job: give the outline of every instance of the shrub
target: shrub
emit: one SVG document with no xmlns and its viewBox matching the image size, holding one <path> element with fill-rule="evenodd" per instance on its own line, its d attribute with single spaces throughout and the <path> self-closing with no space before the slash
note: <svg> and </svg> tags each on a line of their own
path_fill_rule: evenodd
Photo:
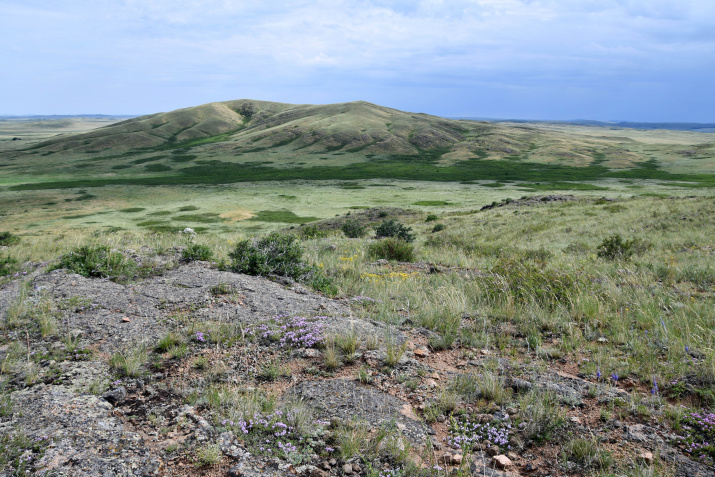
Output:
<svg viewBox="0 0 715 477">
<path fill-rule="evenodd" d="M 346 237 L 351 238 L 360 238 L 366 235 L 366 227 L 357 220 L 353 219 L 347 219 L 341 228 Z"/>
<path fill-rule="evenodd" d="M 17 244 L 20 241 L 19 237 L 15 235 L 10 232 L 4 231 L 6 232 L 0 232 L 0 246 L 9 246 Z"/>
<path fill-rule="evenodd" d="M 375 227 L 376 238 L 383 238 L 394 237 L 399 238 L 408 243 L 414 241 L 414 235 L 409 233 L 412 229 L 392 219 L 387 219 Z"/>
<path fill-rule="evenodd" d="M 0 254 L 0 277 L 10 275 L 17 272 L 19 269 L 17 266 L 18 260 L 9 255 L 4 256 Z"/>
<path fill-rule="evenodd" d="M 57 268 L 65 268 L 73 272 L 86 277 L 95 277 L 117 279 L 127 279 L 133 276 L 137 266 L 135 262 L 126 258 L 120 251 L 112 250 L 107 246 L 83 246 L 61 257 Z"/>
<path fill-rule="evenodd" d="M 438 220 L 438 216 L 434 214 L 430 214 L 428 215 L 427 216 L 425 222 L 429 223 L 430 222 L 436 221 Z"/>
<path fill-rule="evenodd" d="M 406 262 L 410 262 L 414 260 L 414 246 L 398 238 L 391 237 L 383 239 L 369 245 L 368 252 L 370 257 L 376 259 L 382 259 Z"/>
<path fill-rule="evenodd" d="M 441 223 L 436 223 L 438 224 L 435 224 L 432 230 L 432 233 L 438 232 L 443 230 L 447 227 L 445 225 Z"/>
<path fill-rule="evenodd" d="M 317 225 L 308 225 L 300 228 L 299 234 L 301 238 L 305 240 L 311 239 L 324 238 L 328 236 L 329 234 L 328 230 L 323 230 Z"/>
<path fill-rule="evenodd" d="M 618 234 L 616 234 L 609 237 L 605 238 L 598 248 L 598 252 L 597 253 L 599 257 L 611 260 L 628 260 L 632 255 L 644 253 L 650 248 L 650 244 L 641 240 L 636 238 L 625 240 Z"/>
<path fill-rule="evenodd" d="M 258 239 L 246 239 L 239 242 L 233 252 L 228 254 L 231 259 L 230 269 L 235 272 L 261 276 L 274 275 L 284 276 L 296 279 L 301 278 L 306 272 L 306 265 L 302 262 L 303 252 L 295 236 L 274 232 L 265 237 Z"/>
<path fill-rule="evenodd" d="M 323 272 L 315 267 L 310 266 L 302 261 L 303 251 L 295 235 L 275 232 L 259 239 L 247 239 L 239 242 L 233 252 L 229 253 L 230 261 L 228 269 L 234 272 L 262 276 L 274 275 L 287 277 L 307 284 L 320 291 L 329 295 L 335 295 L 337 291 L 330 278 L 325 276 Z"/>
<path fill-rule="evenodd" d="M 186 261 L 210 261 L 213 256 L 213 252 L 209 246 L 195 243 L 191 243 L 189 246 L 182 251 L 182 258 Z"/>
</svg>

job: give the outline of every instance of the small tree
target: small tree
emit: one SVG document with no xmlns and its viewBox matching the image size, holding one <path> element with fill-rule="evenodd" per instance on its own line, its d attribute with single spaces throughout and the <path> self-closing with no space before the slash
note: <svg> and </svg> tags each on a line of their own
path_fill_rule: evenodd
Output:
<svg viewBox="0 0 715 477">
<path fill-rule="evenodd" d="M 359 238 L 363 237 L 366 233 L 366 227 L 357 220 L 355 219 L 349 219 L 344 222 L 341 228 L 346 237 L 351 238 Z"/>
<path fill-rule="evenodd" d="M 393 237 L 401 239 L 408 243 L 414 241 L 414 235 L 410 234 L 412 229 L 392 219 L 387 219 L 375 227 L 376 238 L 382 238 Z"/>
</svg>

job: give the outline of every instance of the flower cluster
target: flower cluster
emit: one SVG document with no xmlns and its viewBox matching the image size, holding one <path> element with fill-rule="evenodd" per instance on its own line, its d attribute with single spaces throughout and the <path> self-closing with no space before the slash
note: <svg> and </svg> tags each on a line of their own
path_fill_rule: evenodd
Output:
<svg viewBox="0 0 715 477">
<path fill-rule="evenodd" d="M 476 444 L 486 440 L 500 447 L 511 448 L 508 444 L 511 427 L 509 424 L 504 425 L 487 423 L 484 424 L 473 422 L 467 419 L 457 420 L 451 419 L 449 427 L 449 434 L 446 440 L 448 444 L 456 448 L 464 450 L 469 450 Z"/>
<path fill-rule="evenodd" d="M 256 329 L 252 331 L 262 338 L 267 338 L 279 342 L 281 347 L 307 348 L 312 347 L 323 342 L 324 338 L 323 330 L 327 325 L 325 322 L 328 317 L 322 316 L 316 316 L 311 318 L 299 317 L 300 316 L 292 317 L 281 315 L 273 318 L 271 322 L 265 323 L 258 325 Z"/>
<path fill-rule="evenodd" d="M 290 411 L 277 410 L 271 413 L 265 414 L 257 413 L 247 419 L 239 418 L 235 421 L 227 419 L 222 420 L 221 424 L 243 438 L 255 453 L 266 455 L 273 455 L 284 458 L 294 463 L 300 462 L 305 455 L 313 454 L 317 448 L 325 448 L 328 453 L 334 449 L 325 447 L 323 442 L 300 434 L 291 423 L 295 421 L 296 416 Z M 318 434 L 323 427 L 316 420 L 314 429 Z"/>
<path fill-rule="evenodd" d="M 206 340 L 205 333 L 197 331 L 194 336 L 194 339 L 199 342 L 205 342 Z"/>
<path fill-rule="evenodd" d="M 711 413 L 690 413 L 683 418 L 683 430 L 685 435 L 680 438 L 680 443 L 684 445 L 686 453 L 690 454 L 694 458 L 710 465 L 715 464 L 715 414 Z"/>
<path fill-rule="evenodd" d="M 384 281 L 404 281 L 419 274 L 416 272 L 409 273 L 401 272 L 389 272 L 384 274 L 366 273 L 361 274 L 361 278 L 366 281 L 377 283 Z"/>
</svg>

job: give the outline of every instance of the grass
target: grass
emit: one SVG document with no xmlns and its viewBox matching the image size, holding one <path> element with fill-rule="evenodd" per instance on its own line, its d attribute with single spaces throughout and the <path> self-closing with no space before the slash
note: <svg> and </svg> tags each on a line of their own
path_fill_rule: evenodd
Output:
<svg viewBox="0 0 715 477">
<path fill-rule="evenodd" d="M 701 197 L 673 197 L 684 194 L 641 178 L 674 182 L 675 170 L 647 163 L 632 170 L 639 174 L 622 183 L 617 178 L 632 172 L 606 167 L 607 156 L 584 168 L 536 164 L 525 158 L 504 168 L 486 157 L 444 164 L 437 153 L 410 158 L 373 156 L 366 164 L 337 168 L 329 165 L 313 170 L 318 178 L 369 173 L 378 166 L 399 177 L 421 177 L 433 170 L 446 182 L 396 183 L 392 186 L 342 190 L 342 186 L 387 185 L 386 181 L 358 178 L 322 183 L 273 183 L 269 173 L 290 176 L 301 171 L 253 164 L 244 169 L 267 183 L 242 183 L 242 187 L 110 188 L 93 190 L 97 197 L 75 200 L 90 194 L 76 190 L 0 191 L 17 196 L 17 203 L 0 202 L 5 225 L 22 239 L 8 250 L 18 268 L 28 260 L 42 261 L 88 247 L 76 266 L 93 272 L 114 267 L 110 254 L 145 246 L 169 256 L 188 244 L 183 234 L 153 234 L 129 228 L 139 221 L 149 227 L 173 227 L 154 212 L 205 219 L 208 230 L 197 235 L 196 242 L 210 248 L 217 263 L 227 265 L 243 239 L 293 225 L 296 233 L 302 220 L 343 214 L 356 204 L 439 207 L 439 217 L 421 212 L 394 216 L 414 230 L 413 263 L 376 263 L 367 237 L 345 238 L 340 234 L 294 233 L 301 250 L 297 261 L 325 276 L 356 317 L 395 326 L 408 335 L 417 327 L 435 355 L 445 354 L 460 365 L 453 380 L 442 373 L 443 387 L 427 388 L 430 377 L 395 336 L 362 336 L 354 330 L 329 339 L 314 362 L 304 362 L 295 376 L 353 375 L 364 385 L 426 395 L 423 419 L 460 418 L 467 408 L 479 414 L 514 408 L 512 427 L 520 432 L 515 447 L 537 454 L 544 441 L 559 447 L 561 459 L 595 475 L 658 475 L 639 465 L 621 469 L 598 440 L 604 435 L 596 425 L 597 439 L 582 435 L 563 438 L 572 427 L 564 413 L 579 412 L 542 389 L 512 391 L 505 378 L 512 373 L 536 378 L 562 361 L 593 385 L 586 399 L 594 399 L 600 419 L 659 423 L 681 433 L 691 412 L 709 413 L 715 393 L 714 239 L 715 204 L 706 190 L 691 189 Z M 173 389 L 221 427 L 221 421 L 274 412 L 280 404 L 269 392 L 286 373 L 285 362 L 296 355 L 279 352 L 279 340 L 258 344 L 234 324 L 186 319 L 184 330 L 163 336 L 154 351 L 168 354 L 188 376 Z M 392 437 L 358 423 L 344 422 L 332 425 L 326 445 L 336 446 L 336 455 L 366 463 L 390 446 Z M 56 310 L 44 307 L 29 287 L 20 303 L 12 307 L 3 323 L 3 336 L 27 330 L 31 338 L 65 333 Z M 20 338 L 9 345 L 2 373 L 27 370 L 23 383 L 40 381 L 42 373 Z M 128 348 L 109 358 L 113 371 L 124 376 L 142 376 L 150 361 L 147 350 Z M 537 188 L 574 189 L 577 200 L 521 206 L 516 202 L 524 187 Z M 618 388 L 634 383 L 631 399 L 603 404 L 611 372 L 619 375 Z M 238 292 L 219 282 L 206 296 L 208 302 L 230 302 Z M 238 164 L 191 162 L 195 172 L 216 168 L 238 177 Z M 227 363 L 245 366 L 244 356 L 261 356 L 236 384 Z M 73 228 L 41 208 L 52 202 L 77 221 Z M 500 187 L 459 183 L 478 174 L 494 175 Z M 126 229 L 110 232 L 81 226 L 82 218 Z M 362 342 L 385 360 L 376 365 L 359 356 Z M 694 431 L 688 437 L 694 442 L 710 442 L 710 436 Z M 249 227 L 230 217 L 257 215 Z M 205 333 L 206 343 L 187 339 L 196 331 Z M 206 171 L 205 182 L 230 180 Z M 649 396 L 656 378 L 660 395 Z M 707 173 L 693 183 L 708 185 Z M 230 422 L 224 426 L 239 435 L 240 430 Z M 180 160 L 172 174 L 182 177 Z M 432 234 L 436 221 L 447 226 Z M 479 210 L 494 200 L 496 208 Z M 275 355 L 256 355 L 268 349 Z"/>
<path fill-rule="evenodd" d="M 286 210 L 264 210 L 256 213 L 252 219 L 257 221 L 273 223 L 303 224 L 319 220 L 317 217 L 301 217 L 295 214 L 294 212 Z"/>
</svg>

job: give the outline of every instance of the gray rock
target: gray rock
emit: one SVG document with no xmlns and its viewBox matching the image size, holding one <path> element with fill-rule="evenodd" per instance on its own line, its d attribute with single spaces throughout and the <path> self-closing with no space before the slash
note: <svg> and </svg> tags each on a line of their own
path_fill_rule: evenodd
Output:
<svg viewBox="0 0 715 477">
<path fill-rule="evenodd" d="M 127 395 L 127 390 L 123 385 L 114 389 L 108 391 L 101 395 L 101 397 L 114 406 L 122 402 L 126 399 Z"/>
</svg>

